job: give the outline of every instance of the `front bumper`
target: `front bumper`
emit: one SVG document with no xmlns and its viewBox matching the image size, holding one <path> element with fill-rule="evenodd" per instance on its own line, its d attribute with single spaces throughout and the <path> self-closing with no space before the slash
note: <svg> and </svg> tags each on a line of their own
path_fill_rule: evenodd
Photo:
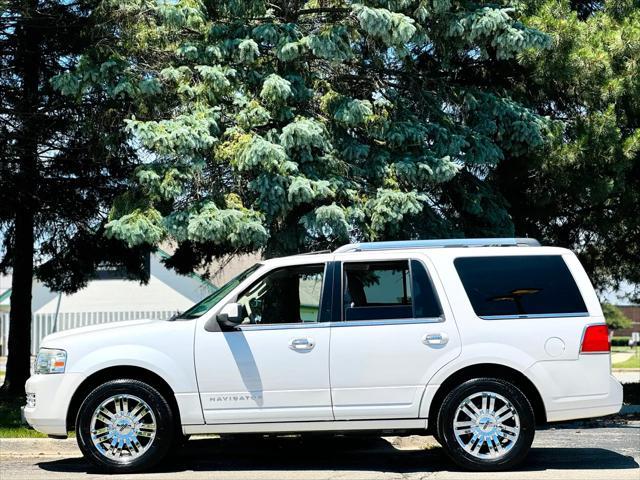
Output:
<svg viewBox="0 0 640 480">
<path fill-rule="evenodd" d="M 35 406 L 25 406 L 22 410 L 23 419 L 34 429 L 45 434 L 57 436 L 67 436 L 67 413 L 72 396 L 85 377 L 81 374 L 65 373 L 63 374 L 55 374 L 33 375 L 26 381 L 25 388 L 27 393 L 35 394 Z"/>
</svg>

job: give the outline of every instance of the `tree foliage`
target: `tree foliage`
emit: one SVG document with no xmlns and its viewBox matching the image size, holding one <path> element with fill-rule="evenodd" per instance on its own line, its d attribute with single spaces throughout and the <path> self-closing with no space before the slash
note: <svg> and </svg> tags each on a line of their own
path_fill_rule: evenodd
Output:
<svg viewBox="0 0 640 480">
<path fill-rule="evenodd" d="M 504 202 L 486 183 L 488 173 L 506 157 L 530 154 L 544 145 L 551 133 L 549 120 L 514 99 L 508 87 L 485 82 L 494 68 L 512 69 L 526 52 L 549 48 L 551 37 L 520 22 L 522 12 L 510 5 L 435 0 L 371 1 L 183 1 L 128 0 L 102 2 L 103 27 L 117 33 L 115 44 L 94 46 L 75 69 L 55 78 L 55 84 L 63 93 L 80 98 L 103 95 L 109 98 L 128 98 L 135 107 L 125 125 L 133 144 L 146 151 L 146 160 L 136 170 L 137 187 L 121 197 L 111 212 L 106 234 L 134 246 L 170 238 L 180 244 L 173 265 L 186 270 L 219 253 L 265 248 L 268 255 L 325 247 L 352 239 L 368 239 L 514 233 Z"/>
<path fill-rule="evenodd" d="M 507 200 L 516 231 L 577 251 L 593 281 L 599 289 L 614 288 L 624 280 L 636 286 L 635 297 L 640 299 L 640 147 L 640 5 L 634 1 L 578 2 L 547 0 L 528 3 L 527 24 L 550 33 L 553 39 L 551 48 L 543 52 L 530 50 L 523 54 L 519 71 L 515 75 L 513 97 L 554 121 L 557 126 L 551 141 L 535 154 L 510 158 L 500 164 L 494 176 L 495 184 Z"/>
<path fill-rule="evenodd" d="M 610 330 L 615 330 L 629 328 L 633 325 L 630 319 L 624 315 L 620 309 L 613 305 L 608 303 L 602 303 L 602 309 L 605 317 L 606 323 Z"/>
<path fill-rule="evenodd" d="M 119 240 L 106 238 L 104 234 L 108 212 L 117 195 L 125 191 L 137 159 L 126 133 L 120 128 L 129 109 L 130 99 L 100 95 L 75 99 L 61 94 L 50 82 L 51 78 L 65 71 L 92 40 L 92 9 L 95 2 L 68 2 L 30 0 L 3 2 L 0 14 L 0 200 L 0 272 L 12 271 L 9 353 L 3 391 L 12 394 L 21 394 L 29 374 L 30 362 L 31 288 L 34 275 L 57 291 L 74 291 L 86 284 L 101 261 L 125 262 L 134 278 L 146 276 L 140 247 L 129 249 Z"/>
</svg>

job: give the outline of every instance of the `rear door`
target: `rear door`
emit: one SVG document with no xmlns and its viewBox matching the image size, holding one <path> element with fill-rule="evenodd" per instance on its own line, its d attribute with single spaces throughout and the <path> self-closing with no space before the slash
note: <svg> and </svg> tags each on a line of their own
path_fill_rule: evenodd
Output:
<svg viewBox="0 0 640 480">
<path fill-rule="evenodd" d="M 425 385 L 432 374 L 459 355 L 461 347 L 457 329 L 440 283 L 428 259 L 418 255 L 411 257 L 392 257 L 375 253 L 362 260 L 362 255 L 354 254 L 352 259 L 336 263 L 339 274 L 334 293 L 334 320 L 331 330 L 330 371 L 333 409 L 336 420 L 359 419 L 417 418 Z"/>
</svg>

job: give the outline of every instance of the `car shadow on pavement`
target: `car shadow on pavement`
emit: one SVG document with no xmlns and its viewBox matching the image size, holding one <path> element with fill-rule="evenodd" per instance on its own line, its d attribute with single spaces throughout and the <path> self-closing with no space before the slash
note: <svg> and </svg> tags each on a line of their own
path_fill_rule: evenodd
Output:
<svg viewBox="0 0 640 480">
<path fill-rule="evenodd" d="M 166 473 L 188 471 L 302 471 L 306 470 L 379 471 L 401 473 L 452 471 L 459 470 L 445 455 L 439 445 L 421 449 L 398 449 L 382 437 L 337 437 L 323 436 L 304 438 L 292 436 L 254 439 L 229 439 L 213 438 L 191 440 L 154 471 Z M 533 447 L 523 464 L 518 467 L 518 471 L 617 469 L 631 469 L 640 467 L 633 457 L 602 448 L 537 448 Z M 59 472 L 76 472 L 99 473 L 81 457 L 62 460 L 39 462 L 38 466 L 46 471 Z"/>
</svg>

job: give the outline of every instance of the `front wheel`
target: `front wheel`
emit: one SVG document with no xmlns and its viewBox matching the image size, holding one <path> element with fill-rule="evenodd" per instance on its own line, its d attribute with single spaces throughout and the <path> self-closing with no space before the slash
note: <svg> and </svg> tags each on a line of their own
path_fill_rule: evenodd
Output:
<svg viewBox="0 0 640 480">
<path fill-rule="evenodd" d="M 140 381 L 131 379 L 118 379 L 101 384 L 89 394 L 80 407 L 76 423 L 76 432 L 78 444 L 83 455 L 102 470 L 115 473 L 126 473 L 146 470 L 156 465 L 165 457 L 175 440 L 175 423 L 171 407 L 163 396 L 152 386 Z"/>
<path fill-rule="evenodd" d="M 535 420 L 533 410 L 525 395 L 514 385 L 502 379 L 479 378 L 467 381 L 453 389 L 443 401 L 437 420 L 437 432 L 445 451 L 458 465 L 469 470 L 484 471 L 504 470 L 511 468 L 523 460 L 531 446 L 535 431 Z"/>
</svg>

